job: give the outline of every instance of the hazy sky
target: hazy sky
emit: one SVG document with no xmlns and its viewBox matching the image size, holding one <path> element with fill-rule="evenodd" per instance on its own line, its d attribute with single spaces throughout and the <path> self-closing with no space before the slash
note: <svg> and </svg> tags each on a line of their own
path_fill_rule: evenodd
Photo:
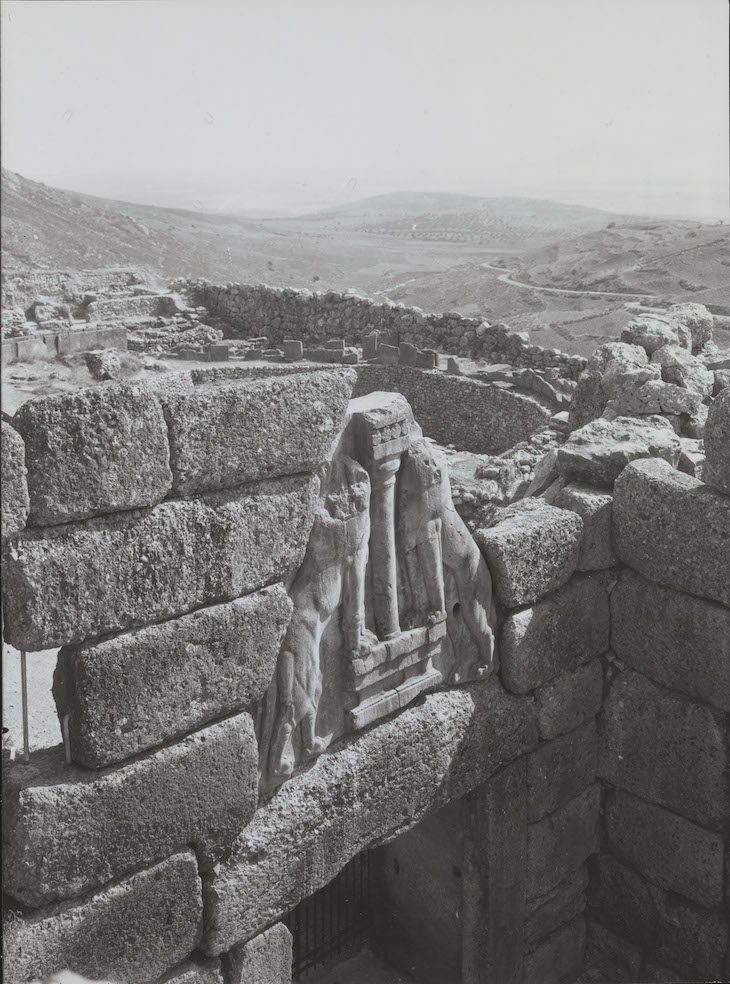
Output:
<svg viewBox="0 0 730 984">
<path fill-rule="evenodd" d="M 2 29 L 2 129 L 4 166 L 37 180 L 94 193 L 156 203 L 219 208 L 283 207 L 348 199 L 396 189 L 465 191 L 477 194 L 541 196 L 627 210 L 726 217 L 728 210 L 727 0 L 255 0 L 4 0 Z"/>
</svg>

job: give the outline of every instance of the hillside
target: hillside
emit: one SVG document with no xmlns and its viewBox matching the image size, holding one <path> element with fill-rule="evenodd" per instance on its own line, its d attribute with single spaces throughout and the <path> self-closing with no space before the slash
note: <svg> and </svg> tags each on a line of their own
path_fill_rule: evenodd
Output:
<svg viewBox="0 0 730 984">
<path fill-rule="evenodd" d="M 525 254 L 520 258 L 515 279 L 541 285 L 598 291 L 617 291 L 636 292 L 722 305 L 730 305 L 730 238 L 726 227 L 689 221 L 643 222 L 634 221 L 590 232 L 574 239 L 567 239 Z"/>
<path fill-rule="evenodd" d="M 399 192 L 369 198 L 350 204 L 324 210 L 307 217 L 309 221 L 341 228 L 348 227 L 367 234 L 430 242 L 454 242 L 493 248 L 523 249 L 554 241 L 563 237 L 601 228 L 610 222 L 624 217 L 582 206 L 568 205 L 537 199 L 512 198 L 485 198 L 460 194 Z"/>
<path fill-rule="evenodd" d="M 536 342 L 587 355 L 599 342 L 616 338 L 630 316 L 619 297 L 590 296 L 596 290 L 638 291 L 667 298 L 730 305 L 726 230 L 693 222 L 623 219 L 598 210 L 532 199 L 482 199 L 467 195 L 400 192 L 362 200 L 295 218 L 245 218 L 119 202 L 49 187 L 2 170 L 2 242 L 5 269 L 81 269 L 132 265 L 167 280 L 181 276 L 344 291 L 350 289 L 439 312 L 450 310 L 509 322 L 513 327 L 530 332 Z M 556 297 L 534 288 L 542 284 L 577 291 Z"/>
</svg>

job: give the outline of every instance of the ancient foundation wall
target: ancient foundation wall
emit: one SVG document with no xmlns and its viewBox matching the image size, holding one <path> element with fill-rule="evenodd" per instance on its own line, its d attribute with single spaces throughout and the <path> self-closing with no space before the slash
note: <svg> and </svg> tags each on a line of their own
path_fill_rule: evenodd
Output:
<svg viewBox="0 0 730 984">
<path fill-rule="evenodd" d="M 401 393 L 407 400 L 424 434 L 442 445 L 481 454 L 499 454 L 547 426 L 556 412 L 555 408 L 531 394 L 523 393 L 509 386 L 495 385 L 466 377 L 408 367 L 362 364 L 341 371 L 357 374 L 352 396 L 357 397 L 378 391 Z M 241 365 L 191 370 L 191 378 L 195 384 L 217 381 L 248 380 L 330 371 L 321 367 L 295 363 L 264 367 Z"/>
<path fill-rule="evenodd" d="M 606 568 L 610 598 L 610 651 L 603 661 L 604 697 L 598 720 L 597 772 L 602 791 L 599 851 L 589 862 L 587 964 L 612 981 L 667 981 L 726 980 L 730 974 L 728 928 L 730 917 L 730 773 L 728 768 L 730 691 L 730 393 L 727 388 L 711 404 L 705 435 L 704 481 L 676 469 L 681 444 L 661 420 L 641 422 L 644 434 L 631 433 L 631 418 L 619 418 L 614 425 L 601 420 L 575 432 L 557 452 L 560 479 L 548 495 L 554 505 L 579 511 L 584 523 L 583 565 Z"/>
<path fill-rule="evenodd" d="M 184 281 L 174 283 L 175 289 L 187 289 L 196 305 L 205 305 L 211 313 L 226 319 L 239 337 L 267 336 L 271 344 L 278 346 L 286 339 L 298 339 L 311 344 L 342 337 L 347 344 L 362 344 L 363 338 L 374 331 L 391 336 L 393 343 L 408 342 L 421 349 L 430 348 L 441 352 L 483 357 L 494 363 L 505 363 L 518 368 L 558 368 L 566 378 L 576 379 L 587 363 L 584 358 L 530 344 L 528 335 L 510 331 L 504 324 L 489 325 L 480 318 L 469 318 L 456 313 L 432 314 L 391 302 L 381 303 L 356 295 L 242 284 L 215 285 L 205 281 Z"/>
<path fill-rule="evenodd" d="M 560 498 L 516 503 L 475 538 L 492 574 L 498 661 L 490 674 L 465 684 L 453 676 L 420 698 L 342 738 L 275 789 L 259 796 L 261 765 L 257 740 L 261 708 L 292 613 L 292 580 L 304 561 L 320 497 L 318 476 L 342 427 L 354 377 L 340 370 L 253 381 L 208 383 L 165 393 L 114 384 L 28 403 L 3 428 L 3 613 L 6 640 L 26 652 L 61 646 L 54 690 L 73 764 L 65 765 L 63 746 L 32 753 L 30 764 L 4 762 L 5 978 L 26 983 L 67 967 L 89 976 L 131 983 L 289 981 L 292 943 L 281 917 L 335 876 L 358 852 L 378 846 L 419 856 L 419 821 L 438 816 L 455 827 L 464 918 L 446 943 L 463 981 L 556 982 L 579 971 L 588 955 L 631 981 L 650 974 L 715 974 L 727 959 L 728 556 L 730 485 L 727 452 L 728 400 L 708 418 L 708 485 L 656 460 L 630 462 L 608 449 L 611 471 L 592 466 L 599 454 L 558 453 Z M 404 439 L 375 407 L 371 419 L 391 429 L 371 445 L 386 451 Z M 411 830 L 418 842 L 395 839 Z"/>
<path fill-rule="evenodd" d="M 132 286 L 145 283 L 144 277 L 139 270 L 130 268 L 113 268 L 82 271 L 74 270 L 4 271 L 2 278 L 2 307 L 24 307 L 40 296 L 46 295 L 72 302 L 79 302 L 85 294 L 99 291 L 108 292 L 128 290 Z"/>
<path fill-rule="evenodd" d="M 397 391 L 405 396 L 425 434 L 443 445 L 450 445 L 476 453 L 499 454 L 546 426 L 555 412 L 549 405 L 530 395 L 464 377 L 454 376 L 438 371 L 426 371 L 415 368 L 383 365 L 358 365 L 355 396 L 378 391 Z"/>
</svg>

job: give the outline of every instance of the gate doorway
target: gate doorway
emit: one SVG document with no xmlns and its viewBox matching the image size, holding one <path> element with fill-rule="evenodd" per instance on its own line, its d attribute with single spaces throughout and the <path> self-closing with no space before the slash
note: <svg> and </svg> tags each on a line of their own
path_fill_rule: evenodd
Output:
<svg viewBox="0 0 730 984">
<path fill-rule="evenodd" d="M 463 801 L 457 801 L 382 847 L 363 852 L 346 865 L 334 880 L 293 909 L 284 920 L 293 937 L 292 981 L 310 984 L 460 984 L 464 895 L 464 846 Z"/>
</svg>

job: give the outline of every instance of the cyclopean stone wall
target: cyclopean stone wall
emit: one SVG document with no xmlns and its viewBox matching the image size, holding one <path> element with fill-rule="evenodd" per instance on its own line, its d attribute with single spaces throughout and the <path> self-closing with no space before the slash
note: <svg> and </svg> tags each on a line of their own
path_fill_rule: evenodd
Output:
<svg viewBox="0 0 730 984">
<path fill-rule="evenodd" d="M 592 568 L 610 564 L 611 649 L 604 666 L 604 698 L 598 721 L 597 773 L 602 787 L 600 850 L 590 861 L 587 963 L 609 981 L 684 981 L 729 979 L 728 925 L 730 917 L 729 845 L 730 823 L 730 775 L 728 767 L 730 704 L 730 475 L 730 389 L 726 389 L 710 405 L 706 428 L 706 460 L 700 469 L 708 484 L 678 470 L 683 442 L 663 417 L 600 419 L 574 432 L 557 453 L 557 478 L 545 496 L 556 506 L 577 510 L 584 520 L 583 564 Z"/>
<path fill-rule="evenodd" d="M 87 976 L 134 983 L 288 981 L 292 940 L 280 919 L 366 847 L 395 850 L 447 806 L 463 871 L 460 920 L 447 941 L 460 981 L 554 982 L 579 974 L 586 954 L 612 981 L 727 974 L 728 555 L 730 466 L 727 446 L 728 398 L 711 405 L 706 440 L 710 486 L 676 470 L 680 440 L 662 419 L 652 437 L 625 439 L 620 420 L 608 434 L 574 433 L 556 456 L 555 479 L 543 497 L 509 505 L 473 540 L 455 518 L 438 458 L 419 441 L 406 401 L 391 392 L 348 401 L 355 377 L 339 370 L 252 381 L 213 382 L 166 393 L 112 383 L 81 393 L 30 401 L 3 431 L 3 461 L 13 494 L 3 497 L 3 611 L 7 641 L 28 651 L 61 645 L 54 689 L 73 764 L 65 765 L 63 746 L 31 753 L 31 763 L 4 762 L 5 978 L 28 983 L 67 967 Z M 361 578 L 368 551 L 380 571 L 394 558 L 390 529 L 398 546 L 397 579 Z M 329 626 L 311 649 L 311 616 Z"/>
<path fill-rule="evenodd" d="M 216 285 L 204 280 L 188 281 L 173 281 L 173 289 L 187 292 L 195 304 L 207 306 L 211 314 L 225 318 L 240 337 L 267 336 L 272 344 L 278 346 L 286 339 L 300 339 L 306 343 L 321 342 L 334 337 L 344 339 L 347 344 L 361 344 L 365 336 L 375 331 L 391 336 L 395 345 L 405 342 L 442 352 L 483 357 L 494 363 L 504 363 L 521 368 L 558 368 L 566 378 L 576 379 L 586 366 L 585 358 L 530 344 L 527 334 L 510 331 L 504 324 L 489 325 L 480 318 L 470 318 L 456 313 L 432 314 L 391 302 L 378 303 L 356 294 L 341 294 L 334 291 L 320 292 L 291 288 L 274 288 L 263 285 L 234 284 Z"/>
<path fill-rule="evenodd" d="M 357 379 L 354 392 L 357 396 L 376 391 L 397 391 L 405 396 L 425 434 L 439 443 L 481 454 L 499 454 L 547 426 L 556 411 L 549 404 L 531 395 L 465 377 L 407 367 L 362 364 L 356 367 Z"/>
</svg>

